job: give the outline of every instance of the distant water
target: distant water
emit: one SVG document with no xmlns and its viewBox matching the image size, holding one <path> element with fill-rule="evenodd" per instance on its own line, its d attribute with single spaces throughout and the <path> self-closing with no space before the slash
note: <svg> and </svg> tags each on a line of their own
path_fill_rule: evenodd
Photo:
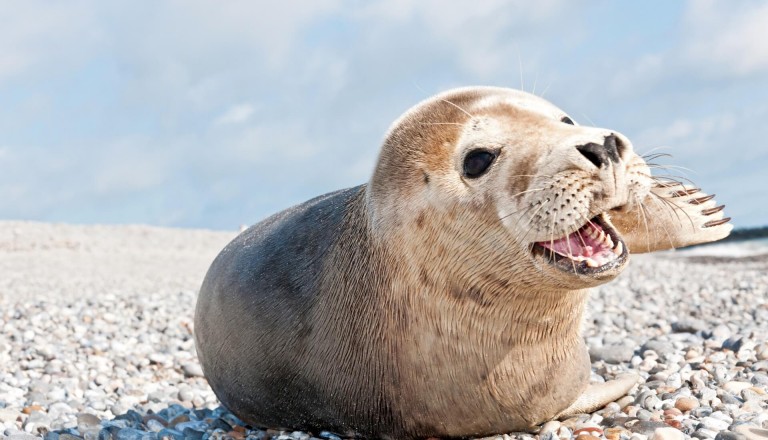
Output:
<svg viewBox="0 0 768 440">
<path fill-rule="evenodd" d="M 737 241 L 727 241 L 723 243 L 716 243 L 693 247 L 676 251 L 679 254 L 687 256 L 704 256 L 733 257 L 737 258 L 768 254 L 768 237 L 761 237 L 752 239 Z"/>
</svg>

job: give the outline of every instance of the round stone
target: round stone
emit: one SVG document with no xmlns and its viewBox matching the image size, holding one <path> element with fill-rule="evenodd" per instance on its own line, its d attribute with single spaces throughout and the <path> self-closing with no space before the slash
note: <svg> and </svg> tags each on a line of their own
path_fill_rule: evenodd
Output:
<svg viewBox="0 0 768 440">
<path fill-rule="evenodd" d="M 688 412 L 695 408 L 699 407 L 699 402 L 697 399 L 690 397 L 679 397 L 675 402 L 675 408 L 683 412 Z"/>
<path fill-rule="evenodd" d="M 685 440 L 686 436 L 680 430 L 670 427 L 661 427 L 663 428 L 658 428 L 653 432 L 652 440 Z"/>
<path fill-rule="evenodd" d="M 83 432 L 90 429 L 99 428 L 101 424 L 101 420 L 96 416 L 92 414 L 88 413 L 80 413 L 76 415 L 77 421 L 77 427 L 79 431 Z"/>
</svg>

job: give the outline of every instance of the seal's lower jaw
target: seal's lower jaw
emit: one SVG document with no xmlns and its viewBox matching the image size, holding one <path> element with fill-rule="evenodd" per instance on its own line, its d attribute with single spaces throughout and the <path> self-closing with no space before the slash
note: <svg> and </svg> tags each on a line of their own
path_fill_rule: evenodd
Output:
<svg viewBox="0 0 768 440">
<path fill-rule="evenodd" d="M 626 263 L 628 255 L 627 247 L 617 232 L 601 213 L 589 221 L 576 231 L 560 238 L 534 243 L 532 249 L 534 256 L 542 259 L 560 271 L 576 275 L 597 278 L 615 276 Z"/>
</svg>

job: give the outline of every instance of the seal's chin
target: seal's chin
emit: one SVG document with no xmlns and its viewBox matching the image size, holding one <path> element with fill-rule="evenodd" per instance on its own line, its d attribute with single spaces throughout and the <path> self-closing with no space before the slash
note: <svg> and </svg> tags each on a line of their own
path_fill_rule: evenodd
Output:
<svg viewBox="0 0 768 440">
<path fill-rule="evenodd" d="M 534 255 L 543 257 L 549 264 L 565 272 L 581 275 L 588 275 L 595 276 L 620 267 L 626 262 L 628 254 L 626 246 L 617 232 L 601 213 L 586 223 L 582 227 L 566 236 L 553 240 L 534 243 L 532 251 Z"/>
</svg>

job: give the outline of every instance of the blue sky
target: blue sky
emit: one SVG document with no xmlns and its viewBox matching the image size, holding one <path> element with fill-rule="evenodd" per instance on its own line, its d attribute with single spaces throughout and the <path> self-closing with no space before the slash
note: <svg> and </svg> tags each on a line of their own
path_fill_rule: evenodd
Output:
<svg viewBox="0 0 768 440">
<path fill-rule="evenodd" d="M 768 225 L 768 129 L 768 3 L 756 1 L 627 2 L 558 0 L 465 2 L 385 0 L 366 1 L 314 0 L 287 2 L 116 1 L 22 2 L 0 0 L 0 218 L 78 223 L 128 223 L 232 229 L 319 194 L 365 182 L 372 171 L 380 142 L 389 124 L 410 106 L 430 95 L 455 86 L 483 84 L 521 88 L 543 95 L 583 124 L 613 128 L 629 136 L 638 152 L 659 151 L 674 155 L 664 163 L 692 169 L 686 175 L 725 204 L 736 226 Z"/>
</svg>

